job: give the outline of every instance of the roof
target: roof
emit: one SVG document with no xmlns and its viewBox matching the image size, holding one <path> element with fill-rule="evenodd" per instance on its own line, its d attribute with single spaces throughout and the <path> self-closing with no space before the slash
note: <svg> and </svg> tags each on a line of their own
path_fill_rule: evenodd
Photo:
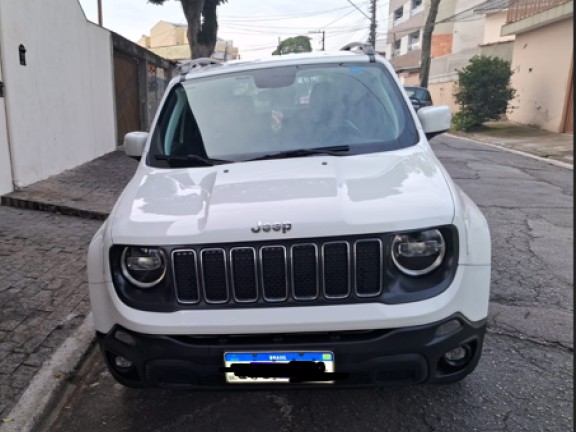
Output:
<svg viewBox="0 0 576 432">
<path fill-rule="evenodd" d="M 479 13 L 479 14 L 499 11 L 508 9 L 509 4 L 509 0 L 488 0 L 483 3 L 479 4 L 478 6 L 474 8 L 474 13 Z"/>
</svg>

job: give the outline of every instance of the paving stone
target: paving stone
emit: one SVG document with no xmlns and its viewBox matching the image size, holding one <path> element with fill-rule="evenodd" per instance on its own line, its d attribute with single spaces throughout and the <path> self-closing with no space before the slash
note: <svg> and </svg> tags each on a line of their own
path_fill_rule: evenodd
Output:
<svg viewBox="0 0 576 432">
<path fill-rule="evenodd" d="M 41 347 L 34 352 L 30 355 L 26 359 L 23 363 L 24 365 L 31 366 L 37 368 L 41 367 L 44 362 L 49 359 L 52 353 L 53 353 L 53 349 L 48 347 Z"/>
<path fill-rule="evenodd" d="M 89 311 L 85 261 L 89 242 L 100 225 L 101 221 L 23 209 L 0 206 L 0 306 L 0 375 L 3 379 L 0 383 L 0 418 L 13 406 L 34 375 L 49 357 L 78 326 Z"/>
<path fill-rule="evenodd" d="M 24 360 L 28 356 L 23 353 L 17 353 L 13 352 L 3 359 L 2 363 L 0 363 L 0 373 L 7 374 L 12 374 Z"/>
<path fill-rule="evenodd" d="M 28 385 L 32 379 L 37 370 L 37 367 L 28 366 L 24 364 L 19 366 L 12 378 L 10 384 L 16 389 L 25 389 Z"/>
<path fill-rule="evenodd" d="M 54 211 L 59 213 L 103 220 L 111 210 L 117 198 L 136 170 L 138 162 L 126 156 L 123 151 L 114 151 L 92 161 L 53 177 L 26 187 L 2 197 L 2 204 L 16 207 L 50 211 Z M 67 252 L 75 253 L 74 249 Z M 66 246 L 60 246 L 66 251 Z M 22 233 L 22 237 L 28 234 Z"/>
</svg>

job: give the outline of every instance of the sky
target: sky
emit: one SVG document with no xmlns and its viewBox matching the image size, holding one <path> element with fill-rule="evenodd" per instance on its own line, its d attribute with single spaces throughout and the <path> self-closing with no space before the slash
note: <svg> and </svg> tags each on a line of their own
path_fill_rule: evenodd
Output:
<svg viewBox="0 0 576 432">
<path fill-rule="evenodd" d="M 335 50 L 352 41 L 363 41 L 368 40 L 370 0 L 230 0 L 218 7 L 219 27 L 218 37 L 233 41 L 235 46 L 239 48 L 241 57 L 247 60 L 268 55 L 276 48 L 279 38 L 284 39 L 294 36 L 306 35 L 311 37 L 314 51 L 321 49 L 322 34 L 313 32 L 325 31 L 325 45 L 327 50 Z M 157 6 L 149 3 L 145 0 L 102 0 L 103 22 L 105 27 L 135 42 L 160 20 L 182 24 L 186 23 L 180 4 L 177 0 L 167 0 L 163 6 Z M 388 17 L 388 0 L 377 0 L 377 49 L 383 50 Z M 87 19 L 94 22 L 98 22 L 97 0 L 79 0 Z"/>
</svg>

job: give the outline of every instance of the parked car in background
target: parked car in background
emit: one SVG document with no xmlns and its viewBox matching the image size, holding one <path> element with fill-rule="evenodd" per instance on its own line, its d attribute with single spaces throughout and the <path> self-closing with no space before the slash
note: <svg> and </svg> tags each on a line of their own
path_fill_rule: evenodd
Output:
<svg viewBox="0 0 576 432">
<path fill-rule="evenodd" d="M 427 88 L 421 87 L 403 86 L 413 106 L 416 111 L 423 107 L 429 106 L 433 105 L 432 99 L 429 91 Z"/>
</svg>

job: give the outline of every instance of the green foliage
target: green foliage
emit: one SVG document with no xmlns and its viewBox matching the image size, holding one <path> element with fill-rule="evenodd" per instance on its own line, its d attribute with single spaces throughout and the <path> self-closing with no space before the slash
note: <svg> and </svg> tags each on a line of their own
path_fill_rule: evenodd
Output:
<svg viewBox="0 0 576 432">
<path fill-rule="evenodd" d="M 498 119 L 501 114 L 505 113 L 509 101 L 514 97 L 515 91 L 510 85 L 510 80 L 512 73 L 509 62 L 496 57 L 482 56 L 473 56 L 470 61 L 469 65 L 462 69 L 458 70 L 458 88 L 454 96 L 461 109 L 454 117 L 453 121 L 455 129 L 466 131 L 476 127 L 480 127 L 485 121 L 492 119 Z"/>
<path fill-rule="evenodd" d="M 465 131 L 469 131 L 479 126 L 477 118 L 473 115 L 467 112 L 462 110 L 453 115 L 452 122 L 455 130 Z"/>
<path fill-rule="evenodd" d="M 312 52 L 312 49 L 309 37 L 305 36 L 295 36 L 281 41 L 276 50 L 271 55 L 282 55 L 292 53 Z"/>
</svg>

